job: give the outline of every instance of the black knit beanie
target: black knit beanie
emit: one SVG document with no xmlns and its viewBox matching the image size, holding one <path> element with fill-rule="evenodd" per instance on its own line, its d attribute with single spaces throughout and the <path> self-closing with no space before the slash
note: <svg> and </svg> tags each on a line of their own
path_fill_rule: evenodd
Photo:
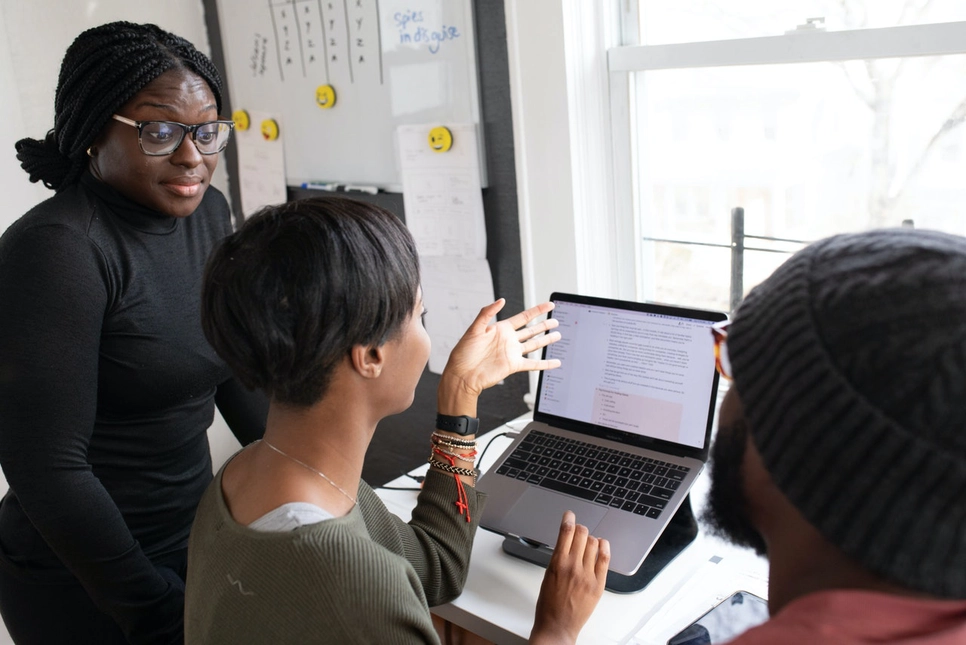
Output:
<svg viewBox="0 0 966 645">
<path fill-rule="evenodd" d="M 907 587 L 943 597 L 966 598 L 966 238 L 934 231 L 891 229 L 830 237 L 799 251 L 746 297 L 734 316 L 727 341 L 735 382 L 753 440 L 777 486 L 824 536 L 867 569 Z"/>
</svg>

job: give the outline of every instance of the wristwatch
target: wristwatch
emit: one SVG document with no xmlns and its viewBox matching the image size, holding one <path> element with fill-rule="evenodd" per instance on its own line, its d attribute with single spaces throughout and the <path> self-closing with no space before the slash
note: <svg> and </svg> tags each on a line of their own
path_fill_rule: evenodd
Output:
<svg viewBox="0 0 966 645">
<path fill-rule="evenodd" d="M 455 433 L 462 436 L 475 435 L 479 427 L 479 418 L 471 417 L 465 415 L 461 416 L 453 416 L 437 414 L 436 421 L 436 428 L 443 431 Z"/>
</svg>

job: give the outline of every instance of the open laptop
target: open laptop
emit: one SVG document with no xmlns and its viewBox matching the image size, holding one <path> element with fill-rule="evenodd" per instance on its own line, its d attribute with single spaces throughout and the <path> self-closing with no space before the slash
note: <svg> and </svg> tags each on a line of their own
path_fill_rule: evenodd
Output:
<svg viewBox="0 0 966 645">
<path fill-rule="evenodd" d="M 562 339 L 544 349 L 544 358 L 560 358 L 562 367 L 540 373 L 532 421 L 479 480 L 478 489 L 489 494 L 480 523 L 484 528 L 537 545 L 554 546 L 563 512 L 570 509 L 591 534 L 611 541 L 611 570 L 627 576 L 636 572 L 678 509 L 707 460 L 718 383 L 710 325 L 727 318 L 724 313 L 566 294 L 554 292 L 552 317 L 557 319 Z"/>
</svg>

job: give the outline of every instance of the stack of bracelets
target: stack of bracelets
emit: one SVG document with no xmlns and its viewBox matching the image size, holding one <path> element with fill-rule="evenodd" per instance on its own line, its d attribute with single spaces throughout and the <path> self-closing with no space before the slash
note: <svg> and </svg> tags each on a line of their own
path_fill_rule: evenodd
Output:
<svg viewBox="0 0 966 645">
<path fill-rule="evenodd" d="M 433 432 L 431 439 L 432 443 L 432 451 L 428 461 L 431 466 L 441 471 L 453 474 L 457 485 L 458 498 L 455 504 L 458 508 L 460 516 L 465 514 L 467 522 L 471 521 L 468 505 L 468 498 L 460 476 L 473 478 L 474 485 L 479 472 L 474 468 L 464 468 L 456 466 L 456 459 L 468 462 L 472 464 L 477 456 L 475 440 L 467 440 L 457 437 L 436 432 Z"/>
</svg>

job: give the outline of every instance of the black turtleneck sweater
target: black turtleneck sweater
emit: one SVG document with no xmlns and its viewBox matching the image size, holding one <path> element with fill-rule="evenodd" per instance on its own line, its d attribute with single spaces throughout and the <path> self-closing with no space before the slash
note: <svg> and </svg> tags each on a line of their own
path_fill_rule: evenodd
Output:
<svg viewBox="0 0 966 645">
<path fill-rule="evenodd" d="M 181 642 L 184 586 L 161 576 L 156 567 L 185 549 L 196 506 L 213 475 L 207 436 L 216 405 L 243 445 L 262 435 L 268 405 L 262 396 L 242 389 L 207 343 L 200 326 L 199 304 L 203 266 L 212 247 L 231 230 L 228 206 L 221 192 L 209 187 L 198 210 L 188 218 L 172 218 L 139 206 L 88 175 L 41 204 L 13 224 L 0 239 L 0 461 L 10 489 L 0 504 L 0 547 L 7 562 L 36 581 L 64 581 L 76 576 L 100 609 L 112 615 L 133 643 Z"/>
</svg>

